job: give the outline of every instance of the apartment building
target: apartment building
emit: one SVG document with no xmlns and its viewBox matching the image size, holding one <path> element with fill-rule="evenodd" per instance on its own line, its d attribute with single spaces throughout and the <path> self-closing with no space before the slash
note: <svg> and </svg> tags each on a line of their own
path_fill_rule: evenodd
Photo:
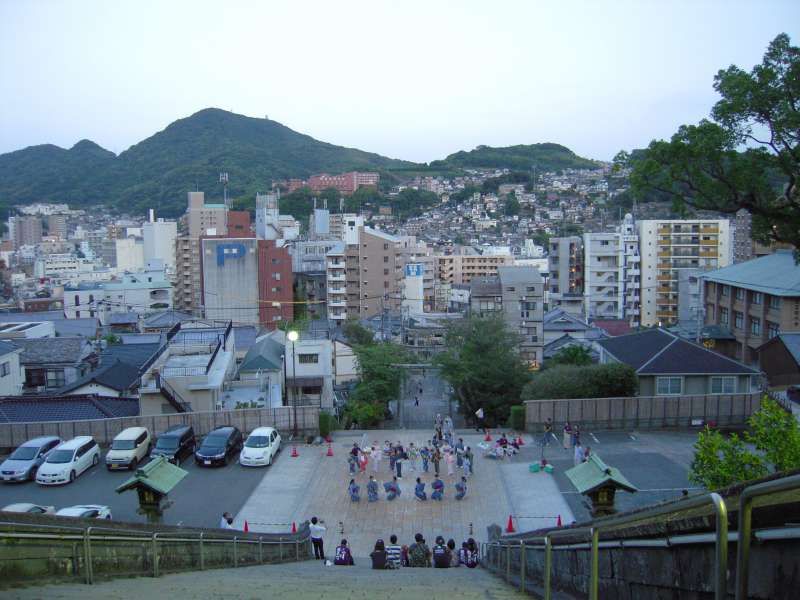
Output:
<svg viewBox="0 0 800 600">
<path fill-rule="evenodd" d="M 67 240 L 67 216 L 64 214 L 53 214 L 47 216 L 48 230 L 48 234 L 62 240 Z"/>
<path fill-rule="evenodd" d="M 569 314 L 579 316 L 585 311 L 583 294 L 584 286 L 583 238 L 577 236 L 550 238 L 549 243 L 549 252 L 548 261 L 549 275 L 548 286 L 549 308 L 559 307 Z"/>
<path fill-rule="evenodd" d="M 510 253 L 506 254 L 480 254 L 470 247 L 460 247 L 452 254 L 434 255 L 436 275 L 438 282 L 452 284 L 469 284 L 475 277 L 488 277 L 497 275 L 499 268 L 503 266 L 512 266 L 515 262 Z"/>
<path fill-rule="evenodd" d="M 780 334 L 800 331 L 800 265 L 796 264 L 791 250 L 778 250 L 772 254 L 703 274 L 703 297 L 705 305 L 705 324 L 718 325 L 731 331 L 736 340 L 735 358 L 749 364 L 757 363 L 757 348 Z"/>
<path fill-rule="evenodd" d="M 143 260 L 147 261 L 156 259 L 162 261 L 168 271 L 174 272 L 176 263 L 176 252 L 177 222 L 161 219 L 155 220 L 152 209 L 150 215 L 150 220 L 142 225 L 143 251 Z"/>
<path fill-rule="evenodd" d="M 202 235 L 225 235 L 228 229 L 227 223 L 228 211 L 225 204 L 206 204 L 205 199 L 204 192 L 197 191 L 195 192 L 188 192 L 188 203 L 186 212 L 188 227 L 188 235 L 192 238 L 198 238 Z"/>
<path fill-rule="evenodd" d="M 202 306 L 201 288 L 200 284 L 201 278 L 200 239 L 187 236 L 178 236 L 176 240 L 176 268 L 174 290 L 174 297 L 175 307 L 180 310 L 199 315 L 199 311 Z"/>
<path fill-rule="evenodd" d="M 679 271 L 687 269 L 712 270 L 728 266 L 732 258 L 732 249 L 729 220 L 696 219 L 692 220 L 644 220 L 637 223 L 640 242 L 641 266 L 641 324 L 645 326 L 666 325 L 674 324 L 678 321 L 679 285 Z"/>
<path fill-rule="evenodd" d="M 641 264 L 639 252 L 639 240 L 632 215 L 627 214 L 615 233 L 585 233 L 583 237 L 584 255 L 584 308 L 587 318 L 606 319 L 626 319 L 632 327 L 638 326 L 640 315 L 640 292 Z"/>
<path fill-rule="evenodd" d="M 16 250 L 25 245 L 35 245 L 42 241 L 42 219 L 38 216 L 13 216 L 8 219 L 9 238 L 12 242 Z"/>
</svg>

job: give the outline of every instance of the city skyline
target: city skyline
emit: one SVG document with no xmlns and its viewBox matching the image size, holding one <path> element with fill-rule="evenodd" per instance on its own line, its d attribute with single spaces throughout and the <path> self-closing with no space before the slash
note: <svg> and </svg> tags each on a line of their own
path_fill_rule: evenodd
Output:
<svg viewBox="0 0 800 600">
<path fill-rule="evenodd" d="M 549 142 L 561 143 L 583 156 L 609 161 L 617 150 L 645 147 L 651 139 L 669 137 L 679 125 L 705 118 L 717 97 L 712 86 L 714 73 L 732 63 L 749 70 L 775 35 L 785 30 L 796 43 L 800 9 L 795 3 L 674 3 L 667 7 L 634 3 L 575 3 L 564 8 L 540 3 L 511 3 L 493 10 L 478 3 L 392 6 L 387 3 L 350 4 L 345 8 L 313 3 L 293 7 L 242 3 L 225 13 L 215 3 L 115 4 L 54 2 L 31 4 L 0 3 L 0 90 L 6 102 L 0 120 L 0 154 L 48 142 L 67 148 L 85 137 L 117 153 L 197 110 L 212 106 L 255 117 L 268 117 L 317 139 L 408 160 L 428 162 L 481 144 L 495 146 Z"/>
</svg>

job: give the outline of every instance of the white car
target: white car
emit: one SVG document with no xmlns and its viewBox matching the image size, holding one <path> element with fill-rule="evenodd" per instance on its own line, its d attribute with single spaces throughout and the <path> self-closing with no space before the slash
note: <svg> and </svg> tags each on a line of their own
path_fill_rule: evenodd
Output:
<svg viewBox="0 0 800 600">
<path fill-rule="evenodd" d="M 100 448 L 91 436 L 78 436 L 58 446 L 52 450 L 43 464 L 39 467 L 36 477 L 36 482 L 42 485 L 59 485 L 73 482 L 78 476 L 91 467 L 97 465 L 100 461 Z"/>
<path fill-rule="evenodd" d="M 248 437 L 240 454 L 239 461 L 242 466 L 268 466 L 272 464 L 276 454 L 280 451 L 281 437 L 275 429 L 271 427 L 260 427 L 253 430 Z"/>
<path fill-rule="evenodd" d="M 65 507 L 59 510 L 54 514 L 57 516 L 84 518 L 111 519 L 112 517 L 110 509 L 108 506 L 100 505 L 74 505 L 76 506 Z"/>
<path fill-rule="evenodd" d="M 6 512 L 37 514 L 53 514 L 56 509 L 52 506 L 45 506 L 29 503 L 15 503 L 6 506 L 1 509 L 0 510 Z"/>
</svg>

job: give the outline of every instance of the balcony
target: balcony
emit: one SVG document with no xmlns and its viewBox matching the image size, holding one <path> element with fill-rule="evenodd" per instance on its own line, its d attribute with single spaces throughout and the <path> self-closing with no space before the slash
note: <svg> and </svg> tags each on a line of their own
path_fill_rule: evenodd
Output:
<svg viewBox="0 0 800 600">
<path fill-rule="evenodd" d="M 346 308 L 347 304 L 345 298 L 337 298 L 333 299 L 329 298 L 327 301 L 327 306 L 330 308 Z"/>
<path fill-rule="evenodd" d="M 710 226 L 700 227 L 700 233 L 703 234 L 717 234 L 719 233 L 719 229 L 717 225 L 712 225 L 714 226 Z"/>
<path fill-rule="evenodd" d="M 662 250 L 657 253 L 658 258 L 670 258 L 671 254 L 671 250 Z"/>
<path fill-rule="evenodd" d="M 339 274 L 335 274 L 329 273 L 327 279 L 328 281 L 335 282 L 345 282 L 346 278 L 344 273 Z"/>
<path fill-rule="evenodd" d="M 346 310 L 342 311 L 334 311 L 336 312 L 330 311 L 328 313 L 328 318 L 332 320 L 339 321 L 343 321 L 347 319 L 347 314 Z"/>
<path fill-rule="evenodd" d="M 667 275 L 657 275 L 656 279 L 658 280 L 656 281 L 672 281 L 676 280 L 676 277 L 675 277 L 671 274 Z"/>
<path fill-rule="evenodd" d="M 700 245 L 708 247 L 709 246 L 714 246 L 714 247 L 718 246 L 718 241 L 716 240 L 700 240 Z"/>
<path fill-rule="evenodd" d="M 667 235 L 671 234 L 671 228 L 668 226 L 663 226 L 665 227 L 660 227 L 657 231 L 658 235 Z"/>
</svg>

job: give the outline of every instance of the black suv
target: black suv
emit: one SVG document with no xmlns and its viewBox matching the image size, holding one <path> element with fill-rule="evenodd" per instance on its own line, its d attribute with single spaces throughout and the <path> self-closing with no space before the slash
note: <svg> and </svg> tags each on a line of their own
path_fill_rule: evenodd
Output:
<svg viewBox="0 0 800 600">
<path fill-rule="evenodd" d="M 242 434 L 238 428 L 231 426 L 223 426 L 210 431 L 203 441 L 201 445 L 195 452 L 195 460 L 197 464 L 202 466 L 227 465 L 229 458 L 233 457 L 242 450 L 243 444 L 243 438 Z"/>
<path fill-rule="evenodd" d="M 187 425 L 177 425 L 171 427 L 158 436 L 155 447 L 151 451 L 151 458 L 158 456 L 163 456 L 167 458 L 169 462 L 176 464 L 180 464 L 182 460 L 191 456 L 195 450 L 196 445 L 194 432 L 192 427 Z"/>
</svg>

